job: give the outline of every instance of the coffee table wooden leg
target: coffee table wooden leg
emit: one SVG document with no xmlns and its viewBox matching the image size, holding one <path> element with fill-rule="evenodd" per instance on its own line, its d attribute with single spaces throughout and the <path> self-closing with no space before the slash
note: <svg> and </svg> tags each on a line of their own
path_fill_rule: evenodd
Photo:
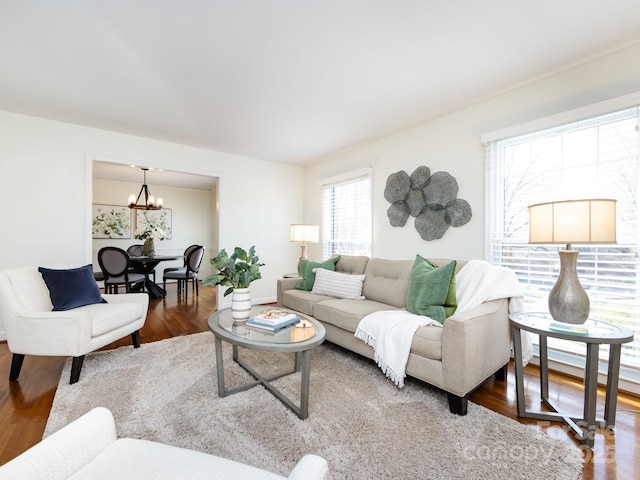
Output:
<svg viewBox="0 0 640 480">
<path fill-rule="evenodd" d="M 225 387 L 224 382 L 224 372 L 223 359 L 222 344 L 221 339 L 216 336 L 215 337 L 216 364 L 217 379 L 218 385 L 218 391 L 219 397 L 225 397 L 226 395 Z"/>
<path fill-rule="evenodd" d="M 309 389 L 310 383 L 310 350 L 306 350 L 301 353 L 302 358 L 301 365 L 301 397 L 300 412 L 299 416 L 302 420 L 308 418 Z"/>
<path fill-rule="evenodd" d="M 300 357 L 301 353 L 300 352 L 296 352 L 295 354 L 294 363 L 294 372 L 296 372 L 300 371 L 301 362 L 300 361 Z"/>
</svg>

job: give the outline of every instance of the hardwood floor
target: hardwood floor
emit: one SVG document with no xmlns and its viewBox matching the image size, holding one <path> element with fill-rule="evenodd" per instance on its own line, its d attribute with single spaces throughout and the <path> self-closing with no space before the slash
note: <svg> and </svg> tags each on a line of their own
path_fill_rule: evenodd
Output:
<svg viewBox="0 0 640 480">
<path fill-rule="evenodd" d="M 8 382 L 11 355 L 5 342 L 0 342 L 0 465 L 5 463 L 38 442 L 42 437 L 65 359 L 60 357 L 26 357 L 18 382 Z M 595 479 L 638 478 L 640 474 L 640 398 L 625 394 L 619 394 L 615 433 L 600 430 L 596 436 L 594 451 L 584 450 L 585 461 L 582 479 Z M 151 300 L 147 320 L 141 332 L 141 343 L 147 343 L 177 336 L 208 331 L 207 318 L 216 307 L 215 289 L 201 286 L 199 298 L 190 293 L 188 301 L 176 297 L 175 285 L 169 285 L 166 299 Z M 558 423 L 540 422 L 517 418 L 513 366 L 511 364 L 506 382 L 489 379 L 471 395 L 471 401 L 528 425 L 533 429 L 543 431 L 570 444 L 579 445 L 572 436 Z M 579 415 L 582 407 L 582 394 L 581 380 L 557 374 L 550 374 L 550 396 L 562 408 Z M 539 384 L 537 367 L 528 365 L 525 369 L 528 407 L 539 408 Z M 129 336 L 104 348 L 113 348 L 132 345 Z M 599 388 L 599 407 L 603 405 L 604 389 Z"/>
</svg>

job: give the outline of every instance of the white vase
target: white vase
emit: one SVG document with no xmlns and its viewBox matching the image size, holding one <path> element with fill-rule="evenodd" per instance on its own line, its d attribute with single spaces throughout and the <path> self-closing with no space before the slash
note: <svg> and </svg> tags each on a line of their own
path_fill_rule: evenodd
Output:
<svg viewBox="0 0 640 480">
<path fill-rule="evenodd" d="M 251 312 L 251 297 L 249 288 L 238 288 L 233 290 L 232 295 L 231 313 L 235 323 L 244 323 L 249 319 Z"/>
</svg>

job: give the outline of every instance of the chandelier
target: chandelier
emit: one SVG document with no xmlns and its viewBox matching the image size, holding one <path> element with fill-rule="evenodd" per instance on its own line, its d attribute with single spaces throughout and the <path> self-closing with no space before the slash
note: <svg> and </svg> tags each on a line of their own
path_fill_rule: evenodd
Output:
<svg viewBox="0 0 640 480">
<path fill-rule="evenodd" d="M 144 181 L 137 198 L 132 193 L 129 197 L 128 204 L 129 208 L 139 210 L 162 210 L 163 202 L 162 198 L 156 198 L 150 194 L 146 181 L 146 172 L 150 169 L 142 167 L 141 169 L 144 173 Z M 139 203 L 144 192 L 144 203 L 140 204 Z"/>
</svg>

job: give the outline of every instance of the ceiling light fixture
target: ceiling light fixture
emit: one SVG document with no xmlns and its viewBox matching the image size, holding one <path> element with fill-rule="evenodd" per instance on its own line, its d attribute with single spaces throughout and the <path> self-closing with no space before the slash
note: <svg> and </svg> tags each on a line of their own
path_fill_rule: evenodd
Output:
<svg viewBox="0 0 640 480">
<path fill-rule="evenodd" d="M 163 198 L 156 198 L 150 194 L 149 189 L 146 182 L 146 172 L 150 169 L 142 167 L 141 169 L 144 173 L 144 181 L 137 198 L 132 193 L 129 197 L 128 204 L 129 208 L 139 210 L 158 210 L 162 209 L 163 205 Z M 139 204 L 143 191 L 144 193 L 144 204 Z"/>
</svg>

